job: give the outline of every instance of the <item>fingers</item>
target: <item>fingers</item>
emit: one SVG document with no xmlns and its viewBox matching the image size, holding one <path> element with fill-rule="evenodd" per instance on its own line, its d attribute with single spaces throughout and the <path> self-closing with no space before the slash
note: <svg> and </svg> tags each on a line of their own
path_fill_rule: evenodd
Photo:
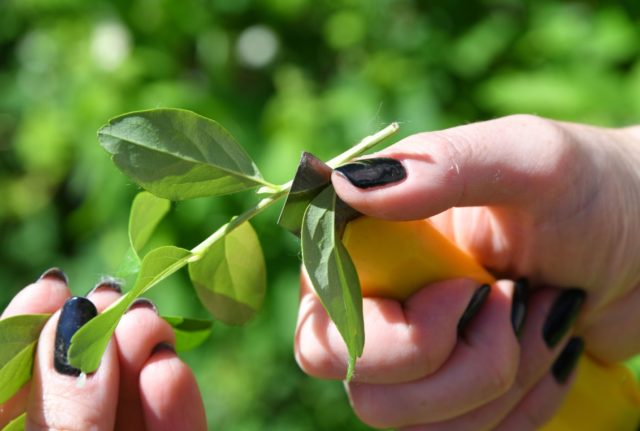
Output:
<svg viewBox="0 0 640 431">
<path fill-rule="evenodd" d="M 1 319 L 23 314 L 41 314 L 52 313 L 59 309 L 70 294 L 67 279 L 63 272 L 55 267 L 44 273 L 36 282 L 26 287 L 15 296 L 2 314 Z M 0 405 L 0 428 L 25 411 L 31 383 L 27 383 L 8 401 Z"/>
<path fill-rule="evenodd" d="M 363 307 L 366 339 L 363 356 L 357 360 L 353 381 L 373 383 L 395 383 L 414 380 L 432 373 L 441 366 L 453 351 L 457 338 L 457 325 L 472 296 L 479 286 L 471 280 L 460 279 L 451 281 L 432 284 L 416 293 L 403 304 L 398 301 L 378 298 L 364 298 Z M 339 332 L 330 320 L 318 298 L 311 289 L 307 277 L 302 277 L 302 293 L 295 347 L 296 359 L 303 370 L 313 376 L 328 379 L 341 379 L 345 378 L 348 352 Z"/>
<path fill-rule="evenodd" d="M 384 219 L 406 220 L 430 217 L 452 207 L 507 204 L 515 206 L 540 202 L 540 196 L 549 196 L 549 190 L 555 190 L 573 183 L 572 179 L 584 168 L 575 145 L 569 138 L 564 125 L 533 116 L 518 115 L 485 122 L 472 124 L 437 132 L 414 135 L 379 153 L 377 157 L 391 158 L 402 163 L 407 175 L 398 175 L 399 168 L 385 159 L 363 165 L 356 163 L 338 169 L 333 175 L 332 180 L 338 195 L 350 205 L 365 214 Z"/>
<path fill-rule="evenodd" d="M 121 370 L 121 377 L 116 429 L 121 430 L 158 429 L 206 429 L 204 409 L 195 380 L 187 366 L 173 353 L 166 348 L 175 345 L 175 337 L 170 326 L 158 316 L 155 306 L 147 299 L 137 299 L 120 321 L 115 333 L 119 348 L 119 355 Z"/>
<path fill-rule="evenodd" d="M 512 430 L 531 431 L 539 430 L 545 424 L 552 419 L 554 415 L 559 409 L 563 400 L 571 387 L 571 380 L 562 383 L 558 382 L 552 374 L 547 374 L 524 398 L 518 405 L 495 429 L 497 431 L 508 431 Z M 578 360 L 577 355 L 572 360 Z"/>
<path fill-rule="evenodd" d="M 177 357 L 171 345 L 161 344 L 155 348 L 140 375 L 141 398 L 145 421 L 146 429 L 162 431 L 171 431 L 180 429 L 198 431 L 206 430 L 207 426 L 204 408 L 199 390 L 194 376 L 188 366 Z"/>
<path fill-rule="evenodd" d="M 449 420 L 409 428 L 403 431 L 486 430 L 493 429 L 522 403 L 523 398 L 528 398 L 531 391 L 551 375 L 550 369 L 555 369 L 555 385 L 543 384 L 546 389 L 537 391 L 537 397 L 546 396 L 555 401 L 562 397 L 569 383 L 564 382 L 569 377 L 575 363 L 571 361 L 571 356 L 562 360 L 557 358 L 567 351 L 575 353 L 575 349 L 566 348 L 571 333 L 570 328 L 564 324 L 558 325 L 565 330 L 553 338 L 558 340 L 550 347 L 543 335 L 549 321 L 556 321 L 556 316 L 550 316 L 557 307 L 556 303 L 565 301 L 556 289 L 541 289 L 533 292 L 529 300 L 527 317 L 520 337 L 521 353 L 517 373 L 513 383 L 504 394 L 474 410 Z M 517 427 L 508 429 L 522 429 Z M 535 411 L 530 412 L 535 416 Z"/>
<path fill-rule="evenodd" d="M 94 374 L 86 376 L 86 380 L 77 377 L 77 371 L 66 364 L 66 355 L 70 338 L 77 329 L 97 313 L 95 306 L 86 298 L 74 297 L 66 302 L 61 312 L 57 312 L 46 324 L 40 336 L 34 369 L 34 375 L 27 410 L 27 429 L 111 430 L 114 426 L 118 387 L 118 371 L 117 353 L 114 343 L 110 343 L 103 357 L 99 368 Z"/>
<path fill-rule="evenodd" d="M 502 281 L 494 285 L 488 298 L 480 310 L 467 327 L 463 341 L 458 343 L 447 362 L 434 374 L 412 382 L 396 384 L 379 385 L 352 383 L 347 386 L 353 407 L 357 414 L 364 422 L 376 427 L 398 427 L 440 421 L 464 414 L 501 395 L 512 386 L 518 369 L 519 347 L 511 322 L 511 300 L 513 283 Z"/>
<path fill-rule="evenodd" d="M 618 299 L 603 310 L 592 314 L 586 327 L 581 327 L 580 334 L 589 341 L 589 354 L 605 363 L 621 362 L 635 356 L 640 350 L 640 314 L 638 310 L 640 306 L 640 288 L 636 288 L 626 295 Z"/>
<path fill-rule="evenodd" d="M 52 268 L 44 273 L 36 282 L 26 287 L 15 296 L 1 315 L 2 319 L 21 314 L 41 314 L 52 313 L 59 309 L 67 298 L 70 296 L 70 292 L 66 275 L 60 270 L 56 268 Z"/>
</svg>

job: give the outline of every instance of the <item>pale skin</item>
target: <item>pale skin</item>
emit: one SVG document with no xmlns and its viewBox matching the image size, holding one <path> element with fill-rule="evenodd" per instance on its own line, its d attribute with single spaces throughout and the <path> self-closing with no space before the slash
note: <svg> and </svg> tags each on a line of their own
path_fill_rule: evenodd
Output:
<svg viewBox="0 0 640 431">
<path fill-rule="evenodd" d="M 340 197 L 365 214 L 388 219 L 401 220 L 432 217 L 438 228 L 504 280 L 498 281 L 461 340 L 456 331 L 458 321 L 478 286 L 472 280 L 458 279 L 426 286 L 403 303 L 382 298 L 364 298 L 366 345 L 352 381 L 345 386 L 356 415 L 373 427 L 394 427 L 404 430 L 533 430 L 550 418 L 572 383 L 558 384 L 548 370 L 573 334 L 584 337 L 588 353 L 606 363 L 625 359 L 640 351 L 640 247 L 640 128 L 604 129 L 552 121 L 530 116 L 514 116 L 437 132 L 414 135 L 375 155 L 399 159 L 408 172 L 403 182 L 365 190 L 354 187 L 338 173 L 331 179 Z M 172 329 L 149 308 L 139 307 L 125 314 L 97 372 L 79 389 L 75 377 L 57 374 L 52 367 L 54 333 L 60 308 L 71 293 L 64 282 L 46 279 L 27 286 L 11 302 L 0 318 L 29 313 L 54 313 L 41 333 L 32 382 L 0 408 L 0 428 L 26 409 L 28 429 L 165 430 L 206 430 L 204 410 L 194 376 L 172 351 L 151 352 L 160 343 L 174 344 Z M 295 356 L 304 371 L 319 378 L 344 379 L 348 354 L 343 342 L 303 275 L 299 320 L 295 340 Z M 541 327 L 562 287 L 579 287 L 587 291 L 587 300 L 574 327 L 550 350 L 541 338 Z M 521 338 L 515 337 L 510 319 L 514 277 L 527 275 L 534 286 Z M 101 311 L 118 298 L 118 292 L 99 290 L 88 297 Z"/>
<path fill-rule="evenodd" d="M 40 335 L 34 367 L 33 379 L 11 399 L 0 406 L 0 429 L 25 410 L 27 414 L 26 430 L 47 430 L 173 430 L 180 429 L 207 430 L 204 408 L 196 381 L 190 369 L 169 349 L 152 352 L 157 344 L 174 345 L 175 338 L 170 326 L 149 306 L 139 306 L 130 310 L 123 316 L 109 345 L 97 372 L 87 377 L 86 383 L 78 388 L 76 377 L 60 374 L 53 367 L 54 338 L 60 309 L 70 294 L 68 286 L 62 280 L 45 278 L 25 287 L 11 302 L 1 315 L 3 319 L 17 314 L 53 313 Z M 111 289 L 99 289 L 87 296 L 101 312 L 121 295 Z"/>
<path fill-rule="evenodd" d="M 553 121 L 532 116 L 518 115 L 441 131 L 413 135 L 372 156 L 398 159 L 407 171 L 406 180 L 364 190 L 353 186 L 342 174 L 334 173 L 332 180 L 338 195 L 350 205 L 366 215 L 393 220 L 432 218 L 438 229 L 501 278 L 461 339 L 456 332 L 456 325 L 478 284 L 462 279 L 428 285 L 403 303 L 383 298 L 364 298 L 366 344 L 352 381 L 345 386 L 356 415 L 373 427 L 409 430 L 535 430 L 552 417 L 572 382 L 558 384 L 548 371 L 572 335 L 583 337 L 587 352 L 602 362 L 618 362 L 640 352 L 640 226 L 640 127 L 609 129 Z M 344 379 L 348 352 L 303 273 L 301 301 L 295 344 L 296 359 L 306 373 L 320 378 Z M 542 326 L 555 299 L 563 287 L 579 287 L 588 293 L 576 323 L 553 349 L 542 340 Z M 516 339 L 509 320 L 514 277 L 528 276 L 534 288 L 521 338 Z"/>
</svg>

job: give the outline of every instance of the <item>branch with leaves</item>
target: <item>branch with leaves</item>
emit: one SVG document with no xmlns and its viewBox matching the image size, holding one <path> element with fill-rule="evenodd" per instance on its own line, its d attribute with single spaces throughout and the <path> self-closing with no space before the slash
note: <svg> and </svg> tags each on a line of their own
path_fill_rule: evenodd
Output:
<svg viewBox="0 0 640 431">
<path fill-rule="evenodd" d="M 360 286 L 355 268 L 340 238 L 345 221 L 343 207 L 328 180 L 313 189 L 298 191 L 294 180 L 278 185 L 266 181 L 252 159 L 225 129 L 216 122 L 189 111 L 174 109 L 156 109 L 125 114 L 111 120 L 98 131 L 99 142 L 110 155 L 117 167 L 145 190 L 139 193 L 132 203 L 129 222 L 130 249 L 118 276 L 137 276 L 135 283 L 120 299 L 77 331 L 72 340 L 68 355 L 69 363 L 84 373 L 94 372 L 120 319 L 135 299 L 186 265 L 196 293 L 213 318 L 228 324 L 241 324 L 251 319 L 261 307 L 266 289 L 266 267 L 259 239 L 249 220 L 285 197 L 290 196 L 293 217 L 287 217 L 286 228 L 300 235 L 303 263 L 324 306 L 342 335 L 350 353 L 348 379 L 352 375 L 356 358 L 361 355 L 364 345 L 364 330 Z M 255 188 L 258 199 L 256 205 L 232 219 L 190 250 L 170 245 L 145 251 L 154 230 L 170 209 L 171 202 L 200 197 L 216 197 Z M 0 403 L 9 399 L 30 379 L 35 344 L 48 315 L 26 315 L 0 320 Z M 212 321 L 164 316 L 176 333 L 178 351 L 193 348 L 206 339 L 211 330 Z M 363 154 L 398 130 L 398 123 L 393 123 L 326 163 L 328 171 Z"/>
</svg>

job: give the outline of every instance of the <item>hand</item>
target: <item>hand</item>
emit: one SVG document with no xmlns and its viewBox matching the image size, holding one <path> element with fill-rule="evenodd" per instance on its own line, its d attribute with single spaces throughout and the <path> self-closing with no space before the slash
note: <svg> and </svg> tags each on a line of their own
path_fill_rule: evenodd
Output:
<svg viewBox="0 0 640 431">
<path fill-rule="evenodd" d="M 112 280 L 106 280 L 96 286 L 85 298 L 75 297 L 71 299 L 66 277 L 60 270 L 54 269 L 48 271 L 36 282 L 23 289 L 11 302 L 0 318 L 6 318 L 17 314 L 54 313 L 40 334 L 34 366 L 33 379 L 12 398 L 0 407 L 0 428 L 23 412 L 27 413 L 27 429 L 106 430 L 174 430 L 179 429 L 206 430 L 206 422 L 204 408 L 195 379 L 189 368 L 177 357 L 173 348 L 175 338 L 171 327 L 159 317 L 154 305 L 146 299 L 138 299 L 122 318 L 108 347 L 98 370 L 87 377 L 84 385 L 76 385 L 79 371 L 69 366 L 60 346 L 65 345 L 73 334 L 74 325 L 80 326 L 121 296 L 120 286 Z"/>
<path fill-rule="evenodd" d="M 352 163 L 335 172 L 332 181 L 340 198 L 366 215 L 393 220 L 431 218 L 441 231 L 498 276 L 513 278 L 528 277 L 532 284 L 525 323 L 514 320 L 513 309 L 522 308 L 521 300 L 514 300 L 514 283 L 505 280 L 494 284 L 476 315 L 468 321 L 461 338 L 457 326 L 478 287 L 466 279 L 434 284 L 418 292 L 402 304 L 388 299 L 366 298 L 364 302 L 366 339 L 365 349 L 348 390 L 355 412 L 367 423 L 379 427 L 419 426 L 420 430 L 535 429 L 553 415 L 570 382 L 569 373 L 584 344 L 591 355 L 605 362 L 620 361 L 640 351 L 640 250 L 636 245 L 640 238 L 640 128 L 612 130 L 558 122 L 522 115 L 412 136 L 376 155 L 369 163 Z M 296 341 L 296 357 L 302 368 L 311 375 L 326 378 L 344 378 L 347 353 L 343 343 L 303 276 L 302 298 Z M 561 290 L 550 286 L 577 287 L 581 289 Z"/>
</svg>

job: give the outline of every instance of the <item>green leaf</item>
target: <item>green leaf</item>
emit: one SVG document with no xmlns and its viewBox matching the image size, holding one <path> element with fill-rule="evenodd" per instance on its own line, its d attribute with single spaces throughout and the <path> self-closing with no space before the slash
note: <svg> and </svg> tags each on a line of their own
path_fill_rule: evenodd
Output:
<svg viewBox="0 0 640 431">
<path fill-rule="evenodd" d="M 216 122 L 186 110 L 170 109 L 157 109 L 129 113 L 112 119 L 98 131 L 98 137 L 102 146 L 109 152 L 118 168 L 144 188 L 157 196 L 172 200 L 179 200 L 207 196 L 214 196 L 237 192 L 268 184 L 262 177 L 255 164 L 244 150 L 223 127 Z"/>
<path fill-rule="evenodd" d="M 49 316 L 42 314 L 22 315 L 10 317 L 0 321 L 0 365 L 0 404 L 11 398 L 31 377 L 35 347 L 40 333 Z"/>
<path fill-rule="evenodd" d="M 128 293 L 102 313 L 91 320 L 78 330 L 72 339 L 68 354 L 69 364 L 87 373 L 91 373 L 98 369 L 102 356 L 115 329 L 121 317 L 136 298 L 186 264 L 192 253 L 188 250 L 172 246 L 163 246 L 150 251 L 143 259 L 139 275 L 135 285 Z"/>
<path fill-rule="evenodd" d="M 319 159 L 312 154 L 307 152 L 303 152 L 295 175 L 290 188 L 285 204 L 284 204 L 277 223 L 294 234 L 299 237 L 303 219 L 306 209 L 311 202 L 331 181 L 332 169 Z"/>
<path fill-rule="evenodd" d="M 131 246 L 139 258 L 144 247 L 147 243 L 157 226 L 170 209 L 170 201 L 157 197 L 150 193 L 146 192 L 141 192 L 136 195 L 131 207 L 129 222 L 129 237 Z"/>
<path fill-rule="evenodd" d="M 347 381 L 352 377 L 356 358 L 361 356 L 364 346 L 364 326 L 362 306 L 362 298 L 358 276 L 350 256 L 340 240 L 340 214 L 336 212 L 337 198 L 333 187 L 329 186 L 312 201 L 304 215 L 301 238 L 302 259 L 313 286 L 327 312 L 342 336 L 347 346 L 350 357 L 347 375 Z"/>
<path fill-rule="evenodd" d="M 189 263 L 189 274 L 198 296 L 205 307 L 215 318 L 229 324 L 242 324 L 251 319 L 262 306 L 266 287 L 266 274 L 265 263 L 260 242 L 250 223 L 245 222 L 208 248 L 200 259 Z"/>
<path fill-rule="evenodd" d="M 131 246 L 129 247 L 124 257 L 122 262 L 119 266 L 116 271 L 116 276 L 117 278 L 133 282 L 135 279 L 131 280 L 140 270 L 141 260 Z"/>
<path fill-rule="evenodd" d="M 162 246 L 151 251 L 144 257 L 138 279 L 132 290 L 136 297 L 142 294 L 173 273 L 186 264 L 189 259 L 192 255 L 190 251 L 185 249 L 173 246 Z"/>
<path fill-rule="evenodd" d="M 3 431 L 24 431 L 26 427 L 26 412 L 25 412 L 7 424 L 2 430 Z"/>
<path fill-rule="evenodd" d="M 187 351 L 199 346 L 201 344 L 208 338 L 212 330 L 213 321 L 210 320 L 187 318 L 176 316 L 163 316 L 161 317 L 172 326 L 176 337 L 176 351 Z"/>
<path fill-rule="evenodd" d="M 148 192 L 142 192 L 137 194 L 132 203 L 130 212 L 128 233 L 129 235 L 130 247 L 125 256 L 117 271 L 117 277 L 124 279 L 129 279 L 139 272 L 141 263 L 141 257 L 143 249 L 146 245 L 151 237 L 157 226 L 170 209 L 170 201 L 156 196 Z"/>
<path fill-rule="evenodd" d="M 103 312 L 92 319 L 79 329 L 73 337 L 68 353 L 69 363 L 73 366 L 88 374 L 97 370 L 104 352 L 119 321 L 130 305 L 134 301 L 136 297 L 131 290 Z"/>
</svg>

